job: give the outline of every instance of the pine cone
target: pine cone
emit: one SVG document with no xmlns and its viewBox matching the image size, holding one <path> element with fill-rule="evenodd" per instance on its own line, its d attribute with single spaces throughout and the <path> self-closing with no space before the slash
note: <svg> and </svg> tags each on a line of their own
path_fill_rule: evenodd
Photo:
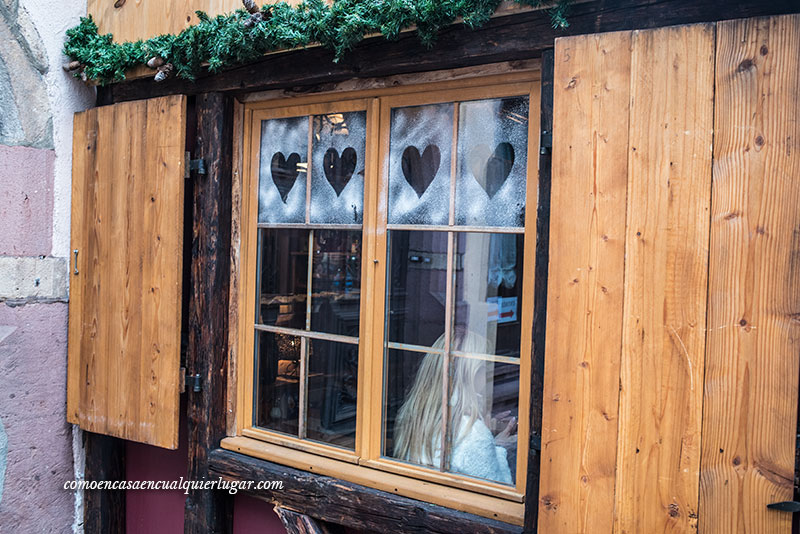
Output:
<svg viewBox="0 0 800 534">
<path fill-rule="evenodd" d="M 261 12 L 257 12 L 250 15 L 251 16 L 242 23 L 245 28 L 251 28 L 260 22 L 264 20 Z"/>
<path fill-rule="evenodd" d="M 255 0 L 242 0 L 243 4 L 245 8 L 249 13 L 254 14 L 260 10 L 256 4 Z"/>
<path fill-rule="evenodd" d="M 154 78 L 155 82 L 161 82 L 165 80 L 170 77 L 172 73 L 174 68 L 171 63 L 166 63 L 166 64 L 158 68 L 158 72 L 156 74 Z"/>
<path fill-rule="evenodd" d="M 160 67 L 164 65 L 165 61 L 162 57 L 155 56 L 153 57 L 147 61 L 147 66 L 150 68 L 155 69 Z"/>
</svg>

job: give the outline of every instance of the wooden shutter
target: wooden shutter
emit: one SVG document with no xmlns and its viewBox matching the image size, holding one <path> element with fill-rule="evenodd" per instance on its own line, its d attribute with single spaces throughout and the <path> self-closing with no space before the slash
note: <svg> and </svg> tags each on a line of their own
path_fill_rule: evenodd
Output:
<svg viewBox="0 0 800 534">
<path fill-rule="evenodd" d="M 70 281 L 67 420 L 89 431 L 174 449 L 178 444 L 184 178 L 184 160 L 186 133 L 186 97 L 172 96 L 97 108 L 74 115 L 72 210 L 72 251 Z"/>
<path fill-rule="evenodd" d="M 562 38 L 556 41 L 549 271 L 540 486 L 539 530 L 550 534 L 651 532 L 790 533 L 791 515 L 766 509 L 767 503 L 792 499 L 800 353 L 800 121 L 800 15 Z"/>
</svg>

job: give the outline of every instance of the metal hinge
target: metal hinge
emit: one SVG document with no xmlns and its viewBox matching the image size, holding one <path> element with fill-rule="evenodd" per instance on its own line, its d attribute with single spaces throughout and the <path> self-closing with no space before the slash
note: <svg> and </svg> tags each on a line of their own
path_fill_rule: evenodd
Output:
<svg viewBox="0 0 800 534">
<path fill-rule="evenodd" d="M 552 136 L 552 132 L 545 130 L 543 130 L 540 135 L 540 154 L 544 155 L 548 153 L 552 148 L 552 144 L 553 140 Z"/>
<path fill-rule="evenodd" d="M 200 374 L 188 375 L 185 368 L 181 367 L 180 370 L 180 392 L 182 393 L 189 389 L 194 392 L 200 392 L 202 389 L 202 382 Z"/>
<path fill-rule="evenodd" d="M 800 502 L 794 501 L 782 501 L 784 502 L 779 502 L 768 504 L 766 508 L 778 511 L 789 512 L 795 513 L 800 512 Z"/>
<path fill-rule="evenodd" d="M 207 171 L 205 163 L 203 159 L 191 159 L 190 152 L 185 152 L 184 163 L 184 179 L 190 179 L 191 172 L 195 172 L 201 175 L 205 175 Z"/>
</svg>

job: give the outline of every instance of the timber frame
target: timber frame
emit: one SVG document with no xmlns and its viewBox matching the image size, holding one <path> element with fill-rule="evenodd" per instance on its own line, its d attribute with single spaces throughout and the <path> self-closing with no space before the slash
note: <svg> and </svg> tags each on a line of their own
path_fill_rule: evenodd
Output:
<svg viewBox="0 0 800 534">
<path fill-rule="evenodd" d="M 250 493 L 275 504 L 283 521 L 297 525 L 295 532 L 327 531 L 324 524 L 314 530 L 312 521 L 296 517 L 299 512 L 321 521 L 374 531 L 431 532 L 535 532 L 538 509 L 538 483 L 546 311 L 543 303 L 536 306 L 533 322 L 530 442 L 524 524 L 523 528 L 280 465 L 219 448 L 220 440 L 228 434 L 229 300 L 232 266 L 239 261 L 232 247 L 231 199 L 237 195 L 233 171 L 235 100 L 246 100 L 250 92 L 271 91 L 284 96 L 329 92 L 345 80 L 385 77 L 506 62 L 512 70 L 516 62 L 541 58 L 542 82 L 540 122 L 543 133 L 552 131 L 554 38 L 571 35 L 648 28 L 798 12 L 797 0 L 721 2 L 712 0 L 601 0 L 576 3 L 568 15 L 570 26 L 565 30 L 554 30 L 546 13 L 538 10 L 494 19 L 481 29 L 471 31 L 458 24 L 443 32 L 433 50 L 425 49 L 413 35 L 404 35 L 394 43 L 377 38 L 365 40 L 337 64 L 330 51 L 314 48 L 270 55 L 258 62 L 216 74 L 203 74 L 195 83 L 174 79 L 158 84 L 147 78 L 98 88 L 97 106 L 172 94 L 197 95 L 188 121 L 197 121 L 193 157 L 205 159 L 208 169 L 205 175 L 194 174 L 187 198 L 193 199 L 193 218 L 186 220 L 192 247 L 188 296 L 188 332 L 187 372 L 202 376 L 203 390 L 187 394 L 189 438 L 189 479 L 222 478 L 228 480 L 290 480 L 283 490 L 258 490 Z M 186 502 L 185 532 L 231 532 L 232 498 L 223 492 L 193 491 Z M 545 142 L 539 156 L 539 195 L 536 249 L 535 302 L 546 303 L 550 172 L 550 154 Z M 118 440 L 87 433 L 86 479 L 124 478 L 124 465 Z M 86 500 L 85 516 L 96 532 L 124 532 L 124 500 L 99 496 Z M 105 465 L 109 456 L 117 459 L 117 465 Z M 398 83 L 390 77 L 383 84 Z"/>
</svg>

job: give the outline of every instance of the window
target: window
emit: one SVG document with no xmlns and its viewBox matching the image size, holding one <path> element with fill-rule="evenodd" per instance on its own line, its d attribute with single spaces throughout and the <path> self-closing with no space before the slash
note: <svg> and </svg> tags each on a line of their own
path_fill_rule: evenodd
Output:
<svg viewBox="0 0 800 534">
<path fill-rule="evenodd" d="M 377 92 L 360 99 L 315 97 L 304 104 L 273 102 L 248 104 L 245 108 L 240 303 L 237 434 L 249 439 L 245 448 L 251 453 L 430 501 L 517 523 L 521 522 L 527 468 L 533 292 L 539 83 L 528 74 L 526 80 L 488 80 L 486 84 L 430 90 L 424 87 Z"/>
</svg>

